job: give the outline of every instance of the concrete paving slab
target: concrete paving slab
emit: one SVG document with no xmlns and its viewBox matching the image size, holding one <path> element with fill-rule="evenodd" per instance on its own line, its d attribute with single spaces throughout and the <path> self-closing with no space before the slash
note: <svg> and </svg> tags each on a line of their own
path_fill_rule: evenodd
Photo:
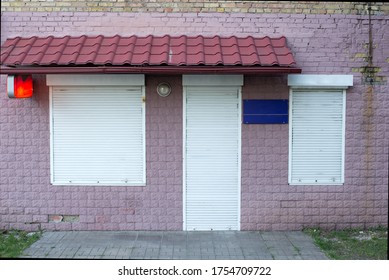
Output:
<svg viewBox="0 0 389 280">
<path fill-rule="evenodd" d="M 199 232 L 173 231 L 64 231 L 60 232 L 44 232 L 41 238 L 23 252 L 21 258 L 53 258 L 57 259 L 66 258 L 89 259 L 190 259 L 220 259 L 224 260 L 231 259 L 265 260 L 278 259 L 328 259 L 324 253 L 315 245 L 310 237 L 302 232 L 297 231 L 277 232 L 245 231 L 203 231 Z"/>
</svg>

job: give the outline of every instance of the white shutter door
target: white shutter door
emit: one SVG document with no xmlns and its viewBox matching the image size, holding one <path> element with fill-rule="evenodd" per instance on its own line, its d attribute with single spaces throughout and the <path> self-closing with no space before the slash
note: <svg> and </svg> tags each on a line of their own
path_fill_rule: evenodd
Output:
<svg viewBox="0 0 389 280">
<path fill-rule="evenodd" d="M 240 185 L 239 175 L 240 161 L 239 148 L 240 142 L 238 137 L 240 136 L 239 87 L 193 87 L 187 86 L 186 91 L 186 166 L 185 170 L 186 202 L 186 230 L 239 230 L 239 198 Z"/>
<path fill-rule="evenodd" d="M 295 184 L 343 184 L 343 157 L 344 135 L 344 96 L 343 90 L 332 91 L 320 90 L 293 90 L 292 94 L 291 109 L 291 118 L 292 122 L 291 137 L 291 154 L 290 183 Z"/>
<path fill-rule="evenodd" d="M 93 87 L 52 87 L 52 164 L 52 180 L 54 184 L 128 185 L 139 185 L 145 183 L 144 168 L 144 141 L 143 126 L 144 122 L 142 98 L 142 87 L 138 86 L 132 87 L 107 87 L 103 86 Z"/>
</svg>

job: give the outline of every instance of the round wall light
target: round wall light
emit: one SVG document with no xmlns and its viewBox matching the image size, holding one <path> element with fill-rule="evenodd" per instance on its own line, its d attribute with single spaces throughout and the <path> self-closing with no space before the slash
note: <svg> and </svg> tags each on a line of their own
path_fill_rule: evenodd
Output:
<svg viewBox="0 0 389 280">
<path fill-rule="evenodd" d="M 163 82 L 159 84 L 158 83 L 157 89 L 157 93 L 162 97 L 167 97 L 171 92 L 171 88 L 170 84 L 166 83 L 167 82 Z"/>
</svg>

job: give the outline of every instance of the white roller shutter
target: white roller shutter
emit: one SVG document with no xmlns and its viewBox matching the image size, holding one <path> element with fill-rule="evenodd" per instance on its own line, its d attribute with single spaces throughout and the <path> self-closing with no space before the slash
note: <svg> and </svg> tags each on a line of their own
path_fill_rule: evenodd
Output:
<svg viewBox="0 0 389 280">
<path fill-rule="evenodd" d="M 142 86 L 53 86 L 51 90 L 52 162 L 52 183 L 58 184 L 119 185 L 145 185 L 144 122 L 144 110 L 142 98 Z"/>
<path fill-rule="evenodd" d="M 187 86 L 186 90 L 185 111 L 186 115 L 185 122 L 185 145 L 186 149 L 185 160 L 185 204 L 186 230 L 239 230 L 240 186 L 240 106 L 240 88 L 235 86 Z"/>
<path fill-rule="evenodd" d="M 290 102 L 290 160 L 289 183 L 294 184 L 342 184 L 344 181 L 343 167 L 344 155 L 344 123 L 345 111 L 345 94 L 343 90 L 307 89 L 293 89 Z"/>
</svg>

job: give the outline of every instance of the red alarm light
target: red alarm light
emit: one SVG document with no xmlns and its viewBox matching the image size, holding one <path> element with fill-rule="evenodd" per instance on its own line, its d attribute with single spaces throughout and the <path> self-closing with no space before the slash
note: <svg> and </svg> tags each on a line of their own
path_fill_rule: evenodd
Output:
<svg viewBox="0 0 389 280">
<path fill-rule="evenodd" d="M 8 96 L 11 98 L 31 98 L 33 94 L 33 83 L 32 76 L 30 75 L 9 75 L 7 81 L 7 86 Z"/>
</svg>

